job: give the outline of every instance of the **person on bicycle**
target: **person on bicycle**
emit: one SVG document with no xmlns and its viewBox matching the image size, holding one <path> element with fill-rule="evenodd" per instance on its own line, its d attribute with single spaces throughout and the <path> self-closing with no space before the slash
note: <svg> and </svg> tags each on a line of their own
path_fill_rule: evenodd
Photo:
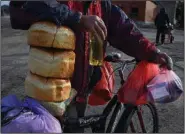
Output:
<svg viewBox="0 0 185 134">
<path fill-rule="evenodd" d="M 139 60 L 145 60 L 149 61 L 154 62 L 161 65 L 166 65 L 170 69 L 172 69 L 172 61 L 170 57 L 166 54 L 160 51 L 146 38 L 143 35 L 138 29 L 134 23 L 118 6 L 111 4 L 111 0 L 102 1 L 98 0 L 86 1 L 65 1 L 47 0 L 42 1 L 28 1 L 24 2 L 12 1 L 10 3 L 10 7 L 14 7 L 10 12 L 11 20 L 12 24 L 12 28 L 19 29 L 27 30 L 34 22 L 45 20 L 55 22 L 58 26 L 62 25 L 66 26 L 70 28 L 75 32 L 76 36 L 76 46 L 75 50 L 76 56 L 75 71 L 72 80 L 72 87 L 78 91 L 77 100 L 77 115 L 80 117 L 84 116 L 87 101 L 84 100 L 84 93 L 88 83 L 89 83 L 90 72 L 94 67 L 89 65 L 88 59 L 89 53 L 88 49 L 89 47 L 89 37 L 87 33 L 91 32 L 102 39 L 100 40 L 106 40 L 110 45 L 135 58 Z M 99 81 L 101 76 L 101 72 L 100 72 L 96 79 L 94 82 L 94 86 L 98 80 Z M 97 71 L 99 69 L 93 69 Z"/>
<path fill-rule="evenodd" d="M 157 27 L 156 40 L 156 44 L 159 44 L 159 39 L 161 34 L 161 44 L 164 44 L 165 36 L 165 31 L 169 25 L 170 21 L 169 20 L 168 14 L 166 13 L 165 8 L 161 8 L 159 13 L 157 15 L 155 19 L 155 26 Z"/>
</svg>

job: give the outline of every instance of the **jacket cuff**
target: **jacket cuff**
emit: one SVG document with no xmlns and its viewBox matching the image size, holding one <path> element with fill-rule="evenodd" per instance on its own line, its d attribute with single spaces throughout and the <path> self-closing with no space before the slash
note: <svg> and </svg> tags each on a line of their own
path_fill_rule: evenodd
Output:
<svg viewBox="0 0 185 134">
<path fill-rule="evenodd" d="M 148 54 L 148 61 L 153 62 L 155 62 L 158 54 L 160 53 L 160 50 L 157 48 L 156 47 L 154 44 L 150 44 L 153 46 L 150 46 L 149 52 L 150 51 Z"/>
<path fill-rule="evenodd" d="M 67 22 L 64 24 L 72 26 L 75 25 L 79 24 L 80 22 L 80 21 L 82 14 L 81 12 L 76 12 L 70 11 L 67 19 L 65 22 Z"/>
</svg>

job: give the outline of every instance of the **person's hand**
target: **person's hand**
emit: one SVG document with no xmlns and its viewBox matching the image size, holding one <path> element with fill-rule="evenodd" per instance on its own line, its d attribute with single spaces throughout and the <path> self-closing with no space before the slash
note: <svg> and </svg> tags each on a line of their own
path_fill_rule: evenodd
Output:
<svg viewBox="0 0 185 134">
<path fill-rule="evenodd" d="M 85 30 L 94 34 L 97 39 L 101 39 L 103 42 L 106 38 L 107 34 L 107 29 L 102 19 L 97 16 L 93 15 L 82 15 L 80 22 L 81 27 L 85 29 Z"/>
<path fill-rule="evenodd" d="M 172 70 L 173 68 L 173 62 L 171 58 L 172 57 L 169 57 L 166 53 L 160 52 L 156 55 L 156 57 L 155 61 L 158 65 L 159 63 L 161 67 L 167 67 L 167 69 Z"/>
</svg>

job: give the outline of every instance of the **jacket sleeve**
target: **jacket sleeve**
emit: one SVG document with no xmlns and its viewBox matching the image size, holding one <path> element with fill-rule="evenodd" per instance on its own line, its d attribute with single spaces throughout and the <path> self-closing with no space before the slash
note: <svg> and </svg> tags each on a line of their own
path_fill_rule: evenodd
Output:
<svg viewBox="0 0 185 134">
<path fill-rule="evenodd" d="M 154 44 L 152 44 L 149 40 L 145 38 L 136 26 L 133 21 L 129 19 L 125 13 L 118 7 L 114 5 L 112 5 L 111 10 L 111 14 L 109 19 L 108 34 L 108 40 L 111 46 L 112 46 L 120 50 L 130 56 L 134 57 L 139 60 L 151 60 L 151 61 L 155 60 L 155 57 L 158 52 Z"/>
<path fill-rule="evenodd" d="M 25 2 L 25 3 L 21 8 L 25 15 L 26 14 L 31 15 L 31 16 L 36 19 L 33 19 L 32 22 L 26 22 L 32 24 L 35 21 L 42 21 L 42 20 L 46 21 L 50 21 L 55 23 L 58 25 L 65 25 L 71 27 L 69 26 L 73 26 L 78 23 L 79 23 L 81 15 L 81 13 L 80 12 L 76 12 L 69 9 L 67 5 L 58 3 L 56 0 L 44 0 L 42 1 L 29 1 Z M 23 20 L 25 19 L 21 17 L 23 16 L 16 16 L 16 14 L 13 16 L 15 16 L 21 20 L 25 21 Z"/>
</svg>

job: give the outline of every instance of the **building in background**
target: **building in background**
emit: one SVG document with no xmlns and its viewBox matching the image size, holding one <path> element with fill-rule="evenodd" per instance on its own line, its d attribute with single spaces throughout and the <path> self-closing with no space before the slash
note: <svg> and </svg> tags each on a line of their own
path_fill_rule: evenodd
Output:
<svg viewBox="0 0 185 134">
<path fill-rule="evenodd" d="M 122 9 L 123 9 L 125 13 L 135 21 L 139 21 L 147 23 L 153 23 L 153 21 L 156 15 L 157 11 L 156 12 L 157 8 L 157 7 L 156 3 L 155 3 L 151 1 L 112 1 L 113 3 L 114 4 L 118 6 Z"/>
<path fill-rule="evenodd" d="M 126 14 L 136 22 L 139 23 L 150 24 L 154 24 L 154 20 L 161 7 L 165 7 L 166 11 L 169 16 L 170 22 L 172 23 L 176 23 L 175 20 L 175 15 L 177 2 L 175 1 L 159 1 L 153 0 L 149 1 L 136 1 L 132 0 L 128 1 L 118 1 L 114 0 L 113 3 L 114 4 L 122 8 Z"/>
</svg>

